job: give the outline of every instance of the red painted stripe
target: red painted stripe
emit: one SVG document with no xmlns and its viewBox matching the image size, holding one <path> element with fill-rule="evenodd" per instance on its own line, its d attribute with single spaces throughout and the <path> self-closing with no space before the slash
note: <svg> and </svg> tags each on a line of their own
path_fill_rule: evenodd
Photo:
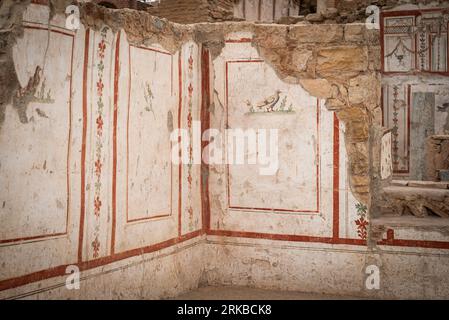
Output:
<svg viewBox="0 0 449 320">
<path fill-rule="evenodd" d="M 295 213 L 319 213 L 319 211 L 315 210 L 303 210 L 283 209 L 275 208 L 251 207 L 245 207 L 233 206 L 229 206 L 229 209 L 236 210 L 256 211 L 272 211 L 276 212 Z"/>
<path fill-rule="evenodd" d="M 129 45 L 140 49 L 141 49 L 155 52 L 171 56 L 173 55 L 169 52 L 154 48 L 149 47 L 139 46 Z"/>
<path fill-rule="evenodd" d="M 82 99 L 83 117 L 82 148 L 81 153 L 81 188 L 80 221 L 78 243 L 78 263 L 82 262 L 82 253 L 84 238 L 85 208 L 85 198 L 86 180 L 85 176 L 86 172 L 86 152 L 87 130 L 87 94 L 88 90 L 87 86 L 88 68 L 89 51 L 90 33 L 90 29 L 86 29 L 85 38 L 84 58 L 83 75 L 83 97 Z"/>
<path fill-rule="evenodd" d="M 30 29 L 42 30 L 47 31 L 49 30 L 48 27 L 42 26 L 30 25 L 26 25 L 25 28 Z M 62 34 L 67 36 L 74 37 L 74 34 L 72 33 L 66 32 L 56 29 L 50 28 L 50 31 L 55 33 Z"/>
<path fill-rule="evenodd" d="M 121 32 L 118 32 L 117 36 L 115 57 L 114 76 L 114 104 L 113 127 L 113 161 L 112 194 L 112 219 L 111 242 L 111 254 L 113 255 L 115 252 L 116 224 L 117 214 L 117 183 L 116 179 L 117 175 L 117 127 L 118 105 L 118 90 L 120 70 L 120 40 Z"/>
<path fill-rule="evenodd" d="M 182 56 L 182 49 L 180 49 L 178 59 L 178 67 L 179 97 L 178 121 L 178 129 L 181 129 L 182 121 L 182 60 L 181 62 Z M 182 164 L 180 160 L 178 175 L 179 179 L 178 181 L 179 183 L 178 196 L 178 236 L 181 236 L 182 232 Z M 182 154 L 181 139 L 180 135 L 178 138 L 178 144 L 180 147 L 179 155 L 181 159 Z"/>
<path fill-rule="evenodd" d="M 210 95 L 210 72 L 209 68 L 210 66 L 209 51 L 203 47 L 201 53 L 201 66 L 202 74 L 201 73 L 202 88 L 201 121 L 201 135 L 210 128 L 210 113 L 209 109 L 211 96 Z M 200 184 L 201 188 L 202 224 L 203 233 L 210 229 L 210 213 L 209 190 L 209 165 L 202 161 L 201 168 Z M 208 141 L 202 141 L 202 151 L 208 145 Z"/>
<path fill-rule="evenodd" d="M 313 243 L 338 244 L 355 245 L 366 246 L 366 240 L 356 239 L 337 239 L 330 237 L 305 236 L 303 235 L 276 234 L 254 232 L 238 231 L 220 230 L 209 230 L 207 233 L 208 235 L 230 237 L 249 238 L 256 239 L 262 239 L 280 241 L 302 242 Z"/>
<path fill-rule="evenodd" d="M 24 237 L 19 237 L 17 238 L 0 240 L 0 244 L 13 243 L 29 241 L 36 240 L 45 239 L 49 238 L 50 239 L 56 237 L 67 235 L 67 232 L 63 232 L 59 233 L 55 233 L 43 235 L 34 236 Z"/>
<path fill-rule="evenodd" d="M 156 215 L 149 217 L 145 217 L 133 219 L 129 219 L 128 218 L 127 223 L 141 222 L 145 221 L 149 221 L 156 220 L 162 218 L 169 217 L 172 215 L 170 214 L 159 214 L 161 215 Z"/>
<path fill-rule="evenodd" d="M 334 138 L 333 163 L 333 239 L 339 239 L 339 207 L 340 203 L 339 198 L 339 183 L 340 173 L 339 175 L 340 165 L 339 153 L 340 143 L 340 138 L 339 121 L 336 114 L 334 112 L 334 130 L 333 134 Z"/>
</svg>

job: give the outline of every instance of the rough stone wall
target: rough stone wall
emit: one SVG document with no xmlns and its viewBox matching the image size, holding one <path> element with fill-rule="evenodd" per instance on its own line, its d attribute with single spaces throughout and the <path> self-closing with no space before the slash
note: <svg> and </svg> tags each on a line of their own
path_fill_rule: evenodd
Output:
<svg viewBox="0 0 449 320">
<path fill-rule="evenodd" d="M 189 1 L 175 0 L 163 0 L 157 5 L 146 10 L 152 15 L 167 19 L 174 22 L 188 24 L 193 23 L 219 21 L 232 20 L 232 1 L 228 0 L 193 0 Z"/>
<path fill-rule="evenodd" d="M 438 181 L 439 177 L 438 170 L 449 170 L 449 138 L 446 134 L 446 136 L 431 136 L 426 139 L 425 152 L 425 156 L 426 166 L 424 174 L 426 180 L 434 181 Z"/>
<path fill-rule="evenodd" d="M 104 0 L 106 1 L 100 0 L 94 0 L 93 2 L 98 4 L 102 3 L 106 5 L 110 4 L 114 6 L 115 8 L 119 9 L 128 8 L 132 9 L 141 10 L 145 9 L 148 6 L 143 3 L 136 0 Z"/>
</svg>

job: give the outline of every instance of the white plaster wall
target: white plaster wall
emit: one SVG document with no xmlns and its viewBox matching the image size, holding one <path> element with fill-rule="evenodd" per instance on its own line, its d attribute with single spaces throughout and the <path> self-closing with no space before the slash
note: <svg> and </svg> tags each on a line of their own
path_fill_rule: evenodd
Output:
<svg viewBox="0 0 449 320">
<path fill-rule="evenodd" d="M 208 236 L 204 254 L 209 257 L 205 265 L 205 277 L 210 285 L 245 286 L 267 289 L 320 293 L 374 298 L 405 299 L 445 299 L 449 294 L 449 280 L 447 276 L 449 256 L 447 251 L 427 249 L 383 247 L 374 252 L 367 251 L 366 247 L 299 243 L 295 242 L 234 238 L 223 238 Z M 380 271 L 380 290 L 368 290 L 365 285 L 367 275 L 365 271 L 368 265 L 377 265 Z"/>
<path fill-rule="evenodd" d="M 66 276 L 52 278 L 39 282 L 32 283 L 21 287 L 0 292 L 0 299 L 36 299 L 40 300 L 47 299 L 162 299 L 171 298 L 183 293 L 197 288 L 202 275 L 204 257 L 203 252 L 203 240 L 198 238 L 151 254 L 145 254 L 81 272 L 80 277 L 80 290 L 67 290 L 66 285 Z"/>
<path fill-rule="evenodd" d="M 52 31 L 47 31 L 48 8 L 42 9 L 28 10 L 24 13 L 25 29 L 23 38 L 19 39 L 13 51 L 16 69 L 21 86 L 25 87 L 38 66 L 43 69 L 41 80 L 35 97 L 26 110 L 26 123 L 20 122 L 17 111 L 10 105 L 6 106 L 6 118 L 2 129 L 0 141 L 1 146 L 0 151 L 1 166 L 0 175 L 1 202 L 0 213 L 1 224 L 0 249 L 0 279 L 6 279 L 47 268 L 56 265 L 66 264 L 76 259 L 80 214 L 81 143 L 82 121 L 81 95 L 83 60 L 83 37 L 77 35 L 63 28 L 64 20 L 60 17 L 56 17 L 51 21 Z M 39 96 L 45 79 L 44 96 Z"/>
</svg>

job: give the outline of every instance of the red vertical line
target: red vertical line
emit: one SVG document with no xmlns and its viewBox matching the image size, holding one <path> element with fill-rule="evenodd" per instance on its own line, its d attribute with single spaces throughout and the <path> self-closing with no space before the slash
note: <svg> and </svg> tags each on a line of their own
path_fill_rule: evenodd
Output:
<svg viewBox="0 0 449 320">
<path fill-rule="evenodd" d="M 419 70 L 421 64 L 419 63 L 418 62 L 419 51 L 418 46 L 418 33 L 415 33 L 414 38 L 414 48 L 415 66 L 415 70 Z M 416 18 L 416 15 L 413 19 L 413 25 L 416 25 L 417 16 Z"/>
<path fill-rule="evenodd" d="M 87 83 L 88 61 L 89 50 L 90 34 L 90 29 L 87 29 L 85 35 L 84 61 L 83 70 L 83 86 L 82 101 L 83 119 L 82 138 L 81 161 L 81 200 L 80 209 L 81 207 L 80 216 L 79 236 L 78 240 L 78 263 L 82 263 L 82 250 L 84 238 L 85 207 L 85 172 L 86 150 L 87 126 Z"/>
<path fill-rule="evenodd" d="M 182 230 L 182 160 L 182 152 L 181 137 L 179 134 L 178 139 L 178 144 L 180 148 L 179 153 L 179 175 L 178 179 L 179 179 L 178 183 L 179 187 L 178 202 L 178 236 L 181 236 Z M 179 97 L 178 120 L 178 129 L 181 129 L 182 105 L 182 63 L 181 59 L 182 53 L 182 47 L 179 52 L 178 61 L 178 69 Z"/>
<path fill-rule="evenodd" d="M 418 39 L 418 34 L 415 34 L 414 41 L 415 45 L 414 43 L 415 49 L 414 47 L 415 54 L 414 52 L 415 62 L 415 70 L 419 70 L 420 66 L 420 63 L 418 61 L 418 56 L 420 55 L 418 47 L 418 42 L 417 37 Z"/>
<path fill-rule="evenodd" d="M 340 142 L 339 133 L 340 135 L 339 126 L 339 120 L 334 112 L 334 133 L 333 131 L 334 138 L 333 145 L 334 143 L 333 172 L 333 177 L 334 175 L 333 182 L 333 239 L 335 240 L 339 238 L 339 165 L 340 161 L 339 156 L 339 146 Z"/>
<path fill-rule="evenodd" d="M 129 167 L 129 131 L 130 105 L 130 101 L 132 81 L 131 76 L 132 78 L 131 65 L 131 45 L 128 45 L 128 105 L 127 116 L 126 139 L 126 221 L 129 222 Z"/>
<path fill-rule="evenodd" d="M 389 108 L 389 96 L 390 94 L 389 87 L 387 84 L 386 89 L 386 123 L 388 127 L 389 125 L 389 119 L 390 121 L 389 114 L 390 116 L 389 111 L 390 111 Z"/>
<path fill-rule="evenodd" d="M 71 159 L 70 155 L 72 135 L 72 94 L 73 72 L 73 61 L 75 41 L 75 37 L 72 35 L 72 50 L 71 54 L 70 73 L 69 96 L 69 132 L 68 136 L 67 157 L 66 183 L 67 185 L 67 199 L 66 222 L 66 229 L 65 233 L 68 234 L 68 228 L 70 212 L 70 199 L 71 195 L 70 186 L 70 159 Z"/>
<path fill-rule="evenodd" d="M 173 214 L 173 166 L 171 163 L 170 168 L 170 205 L 169 203 L 170 209 L 170 214 L 168 215 L 172 216 Z M 170 150 L 173 150 L 173 145 L 171 140 L 170 143 Z M 171 158 L 171 153 L 170 156 Z"/>
<path fill-rule="evenodd" d="M 381 112 L 381 118 L 382 116 L 381 123 L 383 127 L 384 125 L 384 113 L 383 102 L 384 92 L 384 88 L 381 84 L 381 100 L 380 104 Z"/>
<path fill-rule="evenodd" d="M 411 110 L 411 86 L 409 83 L 407 90 L 407 105 L 408 103 L 407 110 L 407 147 L 408 145 L 407 154 L 407 172 L 410 172 L 410 129 L 411 123 L 410 125 L 411 114 L 410 116 Z"/>
<path fill-rule="evenodd" d="M 120 37 L 121 33 L 118 31 L 116 46 L 115 60 L 114 81 L 114 105 L 113 128 L 113 165 L 112 198 L 112 219 L 111 242 L 111 254 L 113 255 L 115 252 L 116 222 L 117 212 L 116 203 L 117 183 L 116 179 L 117 165 L 117 126 L 118 104 L 118 91 L 120 68 L 120 55 Z"/>
<path fill-rule="evenodd" d="M 227 134 L 226 133 L 225 139 L 226 143 L 225 144 L 225 158 L 226 164 L 225 162 L 227 173 L 227 196 L 228 208 L 231 206 L 230 201 L 230 179 L 229 160 L 228 147 L 229 143 Z M 226 117 L 225 132 L 227 132 L 226 130 L 228 129 L 229 125 L 229 116 L 228 95 L 229 91 L 228 86 L 228 80 L 229 62 L 226 62 L 225 75 L 226 73 L 225 82 L 225 88 L 226 96 L 225 101 L 226 107 L 225 105 L 226 111 Z"/>
<path fill-rule="evenodd" d="M 447 28 L 447 34 L 446 49 L 446 53 L 447 57 L 446 62 L 446 70 L 444 71 L 449 72 L 449 23 L 448 21 Z"/>
<path fill-rule="evenodd" d="M 384 36 L 384 15 L 382 11 L 380 14 L 380 35 L 381 53 L 381 71 L 382 73 L 385 72 L 385 59 Z"/>
<path fill-rule="evenodd" d="M 227 129 L 228 123 L 228 72 L 229 66 L 228 68 L 229 62 L 226 62 L 225 69 L 226 76 L 225 83 L 225 89 L 226 97 L 225 101 L 226 105 L 226 128 L 224 129 Z"/>
<path fill-rule="evenodd" d="M 387 232 L 387 243 L 392 244 L 394 241 L 394 230 L 392 229 L 388 229 Z"/>
<path fill-rule="evenodd" d="M 209 51 L 202 46 L 201 62 L 202 72 L 201 76 L 202 82 L 202 90 L 201 121 L 201 137 L 204 132 L 210 128 L 210 112 L 209 108 L 210 104 L 210 69 Z M 209 190 L 209 164 L 202 161 L 201 164 L 201 170 L 200 183 L 202 195 L 202 231 L 207 233 L 210 229 L 210 213 Z M 201 142 L 202 152 L 208 144 L 206 140 Z"/>
<path fill-rule="evenodd" d="M 404 127 L 404 136 L 406 140 L 404 144 L 404 154 L 407 154 L 408 144 L 408 130 L 409 126 L 408 125 L 410 110 L 408 106 L 409 102 L 408 93 L 408 86 L 407 84 L 407 89 L 404 89 L 404 100 L 407 101 L 407 107 L 404 111 L 403 123 Z"/>
<path fill-rule="evenodd" d="M 316 181 L 317 195 L 317 210 L 315 211 L 319 212 L 320 210 L 320 205 L 319 207 L 320 199 L 320 108 L 321 108 L 319 99 L 317 99 L 317 162 L 316 171 L 317 177 Z"/>
<path fill-rule="evenodd" d="M 428 46 L 429 62 L 428 70 L 431 72 L 433 71 L 432 64 L 432 44 L 433 46 L 432 40 L 432 36 L 431 31 L 428 36 Z"/>
</svg>

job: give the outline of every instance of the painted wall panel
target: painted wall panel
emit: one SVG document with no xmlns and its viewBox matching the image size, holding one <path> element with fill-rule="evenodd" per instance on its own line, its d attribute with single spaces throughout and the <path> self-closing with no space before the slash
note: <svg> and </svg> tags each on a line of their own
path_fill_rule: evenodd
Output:
<svg viewBox="0 0 449 320">
<path fill-rule="evenodd" d="M 332 237 L 333 198 L 334 194 L 333 186 L 334 130 L 334 115 L 325 109 L 324 105 L 298 86 L 287 84 L 278 79 L 275 73 L 258 55 L 248 42 L 232 42 L 227 44 L 221 55 L 214 62 L 214 69 L 216 94 L 214 104 L 221 107 L 216 109 L 211 120 L 211 127 L 218 128 L 223 132 L 225 128 L 234 129 L 279 129 L 279 168 L 273 176 L 264 176 L 259 174 L 259 166 L 246 163 L 245 165 L 214 166 L 210 177 L 211 203 L 211 229 L 221 230 L 278 234 Z M 229 35 L 231 39 L 248 38 L 247 33 Z M 255 151 L 247 149 L 246 153 Z M 229 154 L 224 158 L 229 160 Z"/>
<path fill-rule="evenodd" d="M 31 98 L 31 102 L 24 112 L 16 112 L 11 108 L 2 130 L 9 133 L 1 135 L 0 140 L 2 147 L 0 174 L 2 179 L 0 191 L 2 195 L 2 232 L 0 238 L 2 242 L 16 238 L 30 238 L 66 233 L 69 213 L 70 160 L 71 148 L 70 142 L 71 130 L 71 99 L 70 95 L 72 67 L 71 63 L 73 52 L 73 35 L 50 32 L 50 41 L 48 38 L 49 32 L 44 28 L 27 26 L 23 38 L 19 39 L 14 51 L 15 61 L 26 61 L 16 65 L 22 88 L 26 88 L 29 80 L 38 71 L 40 79 L 39 84 Z M 47 50 L 59 54 L 55 60 L 48 63 L 44 54 L 47 42 L 51 44 Z M 36 44 L 37 54 L 30 55 L 26 48 Z M 29 94 L 24 89 L 23 95 Z"/>
<path fill-rule="evenodd" d="M 81 92 L 75 89 L 82 87 L 82 77 L 84 30 L 74 33 L 63 28 L 64 20 L 57 16 L 48 24 L 48 7 L 32 6 L 34 10 L 27 10 L 24 15 L 24 34 L 13 47 L 13 57 L 21 88 L 14 99 L 14 105 L 6 105 L 6 117 L 0 132 L 0 186 L 2 197 L 0 209 L 0 260 L 2 264 L 0 271 L 0 280 L 2 280 L 77 261 L 81 190 L 80 191 L 82 141 L 81 136 L 84 116 L 81 100 Z"/>
<path fill-rule="evenodd" d="M 112 223 L 112 252 L 119 252 L 146 246 L 171 239 L 177 236 L 178 232 L 179 175 L 178 166 L 172 164 L 170 135 L 179 118 L 179 54 L 173 55 L 159 46 L 148 46 L 136 47 L 128 43 L 125 33 L 122 33 L 116 47 L 116 62 L 120 72 L 114 86 L 117 94 L 116 137 L 116 168 L 113 173 L 114 185 L 116 189 L 115 217 Z"/>
<path fill-rule="evenodd" d="M 129 86 L 130 94 L 127 120 L 128 124 L 127 133 L 127 218 L 129 222 L 157 217 L 172 215 L 172 185 L 173 167 L 171 163 L 171 147 L 169 122 L 173 121 L 172 109 L 164 107 L 169 102 L 172 95 L 173 86 L 172 79 L 173 56 L 169 53 L 141 47 L 130 46 L 130 73 Z M 152 138 L 160 135 L 160 139 Z M 171 100 L 172 106 L 176 104 Z"/>
<path fill-rule="evenodd" d="M 202 91 L 201 82 L 201 65 L 199 49 L 198 45 L 191 41 L 185 44 L 182 49 L 181 69 L 182 71 L 182 123 L 181 127 L 186 130 L 186 137 L 181 137 L 181 139 L 190 142 L 182 146 L 185 146 L 182 151 L 183 158 L 186 160 L 182 167 L 182 193 L 181 200 L 182 204 L 181 213 L 181 233 L 184 234 L 198 230 L 202 228 L 201 211 L 201 168 L 200 164 L 201 160 L 201 133 L 200 118 Z"/>
</svg>

